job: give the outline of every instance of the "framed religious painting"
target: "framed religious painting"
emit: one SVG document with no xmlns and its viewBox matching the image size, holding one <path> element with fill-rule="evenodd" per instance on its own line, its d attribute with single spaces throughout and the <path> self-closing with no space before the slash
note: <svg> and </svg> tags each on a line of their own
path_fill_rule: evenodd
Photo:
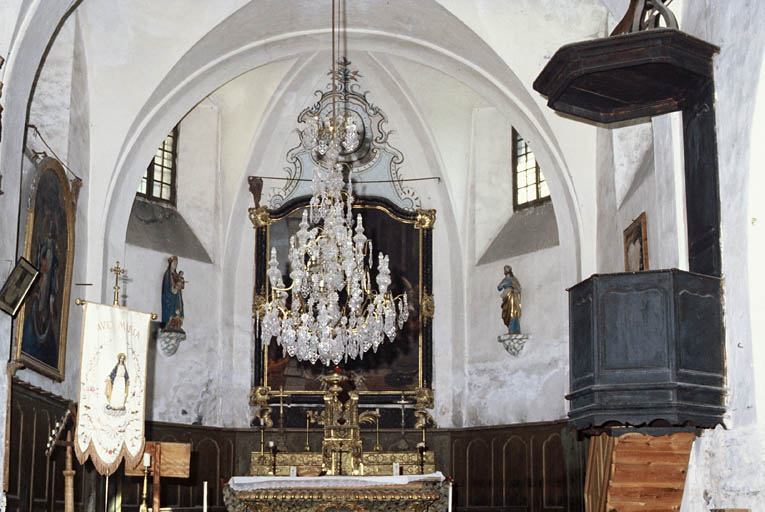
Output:
<svg viewBox="0 0 765 512">
<path fill-rule="evenodd" d="M 0 309 L 11 316 L 15 317 L 22 305 L 29 291 L 39 274 L 39 271 L 25 258 L 21 257 L 0 290 Z"/>
<path fill-rule="evenodd" d="M 63 381 L 65 364 L 67 331 L 74 246 L 75 210 L 69 183 L 60 162 L 48 157 L 40 163 L 27 217 L 24 256 L 40 272 L 19 313 L 17 321 L 14 357 L 28 367 L 55 380 Z"/>
<path fill-rule="evenodd" d="M 380 252 L 388 256 L 391 281 L 389 289 L 393 296 L 407 295 L 408 316 L 392 342 L 385 340 L 376 351 L 370 350 L 361 358 L 344 360 L 338 366 L 350 376 L 360 397 L 359 407 L 376 405 L 381 413 L 381 425 L 398 426 L 403 409 L 400 405 L 404 400 L 413 405 L 420 396 L 431 396 L 432 370 L 432 229 L 435 216 L 435 210 L 405 210 L 384 199 L 356 197 L 354 201 L 353 216 L 361 215 L 366 236 L 372 241 L 374 260 Z M 335 367 L 331 364 L 326 366 L 319 361 L 312 363 L 292 357 L 274 339 L 264 339 L 262 326 L 263 304 L 273 296 L 267 274 L 271 250 L 276 249 L 281 272 L 287 287 L 292 284 L 287 265 L 290 237 L 298 231 L 302 216 L 310 198 L 295 199 L 273 211 L 263 207 L 250 210 L 250 217 L 256 229 L 255 269 L 253 311 L 255 335 L 255 394 L 259 393 L 274 406 L 282 405 L 276 415 L 285 426 L 305 427 L 306 410 L 321 405 L 326 387 L 324 379 Z M 411 417 L 411 406 L 405 413 Z M 378 268 L 376 260 L 372 268 Z"/>
<path fill-rule="evenodd" d="M 649 269 L 648 258 L 646 225 L 646 215 L 644 211 L 639 217 L 632 222 L 628 228 L 624 230 L 624 251 L 625 271 L 632 272 L 647 270 Z"/>
</svg>

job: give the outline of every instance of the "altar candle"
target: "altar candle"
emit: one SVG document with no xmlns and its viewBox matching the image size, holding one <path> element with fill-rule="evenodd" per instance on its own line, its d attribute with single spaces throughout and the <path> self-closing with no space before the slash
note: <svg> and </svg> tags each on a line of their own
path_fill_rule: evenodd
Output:
<svg viewBox="0 0 765 512">
<path fill-rule="evenodd" d="M 151 454 L 148 452 L 144 452 L 143 457 L 143 463 L 144 467 L 150 467 L 151 463 Z"/>
<path fill-rule="evenodd" d="M 203 481 L 203 512 L 207 512 L 208 491 L 208 483 L 207 481 Z"/>
<path fill-rule="evenodd" d="M 449 480 L 448 485 L 448 512 L 452 512 L 452 500 L 453 482 Z"/>
</svg>

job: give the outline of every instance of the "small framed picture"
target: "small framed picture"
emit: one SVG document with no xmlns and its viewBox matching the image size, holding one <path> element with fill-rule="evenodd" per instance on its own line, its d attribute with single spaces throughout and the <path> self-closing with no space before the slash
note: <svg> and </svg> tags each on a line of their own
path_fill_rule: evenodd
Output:
<svg viewBox="0 0 765 512">
<path fill-rule="evenodd" d="M 646 215 L 644 211 L 639 217 L 632 222 L 628 228 L 624 230 L 624 251 L 625 271 L 632 272 L 647 270 L 649 269 L 647 244 L 646 221 Z"/>
<path fill-rule="evenodd" d="M 0 290 L 0 309 L 13 317 L 16 316 L 33 284 L 39 275 L 39 271 L 28 261 L 21 256 L 17 262 L 15 267 L 6 281 Z"/>
</svg>

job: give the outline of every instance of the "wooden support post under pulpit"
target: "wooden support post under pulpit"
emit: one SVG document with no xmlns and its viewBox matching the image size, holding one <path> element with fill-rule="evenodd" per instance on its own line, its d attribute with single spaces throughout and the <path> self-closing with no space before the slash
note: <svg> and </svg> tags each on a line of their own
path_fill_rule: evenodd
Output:
<svg viewBox="0 0 765 512">
<path fill-rule="evenodd" d="M 186 443 L 158 442 L 146 441 L 144 452 L 151 455 L 151 464 L 148 471 L 152 476 L 152 512 L 160 512 L 160 499 L 161 477 L 172 478 L 188 478 L 190 473 L 190 463 L 191 445 Z M 125 468 L 125 476 L 144 476 L 143 469 L 140 464 L 137 468 Z"/>
</svg>

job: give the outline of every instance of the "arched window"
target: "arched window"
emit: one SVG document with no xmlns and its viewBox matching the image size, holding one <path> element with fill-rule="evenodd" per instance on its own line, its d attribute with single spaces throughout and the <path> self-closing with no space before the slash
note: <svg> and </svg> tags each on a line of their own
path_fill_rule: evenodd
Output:
<svg viewBox="0 0 765 512">
<path fill-rule="evenodd" d="M 178 129 L 177 125 L 167 136 L 156 152 L 154 157 L 147 167 L 147 171 L 142 178 L 137 194 L 146 198 L 176 205 L 176 170 Z"/>
<path fill-rule="evenodd" d="M 533 152 L 526 141 L 519 134 L 513 127 L 512 133 L 513 139 L 512 159 L 513 165 L 513 204 L 514 210 L 531 206 L 550 200 L 550 195 L 548 186 Z"/>
</svg>

